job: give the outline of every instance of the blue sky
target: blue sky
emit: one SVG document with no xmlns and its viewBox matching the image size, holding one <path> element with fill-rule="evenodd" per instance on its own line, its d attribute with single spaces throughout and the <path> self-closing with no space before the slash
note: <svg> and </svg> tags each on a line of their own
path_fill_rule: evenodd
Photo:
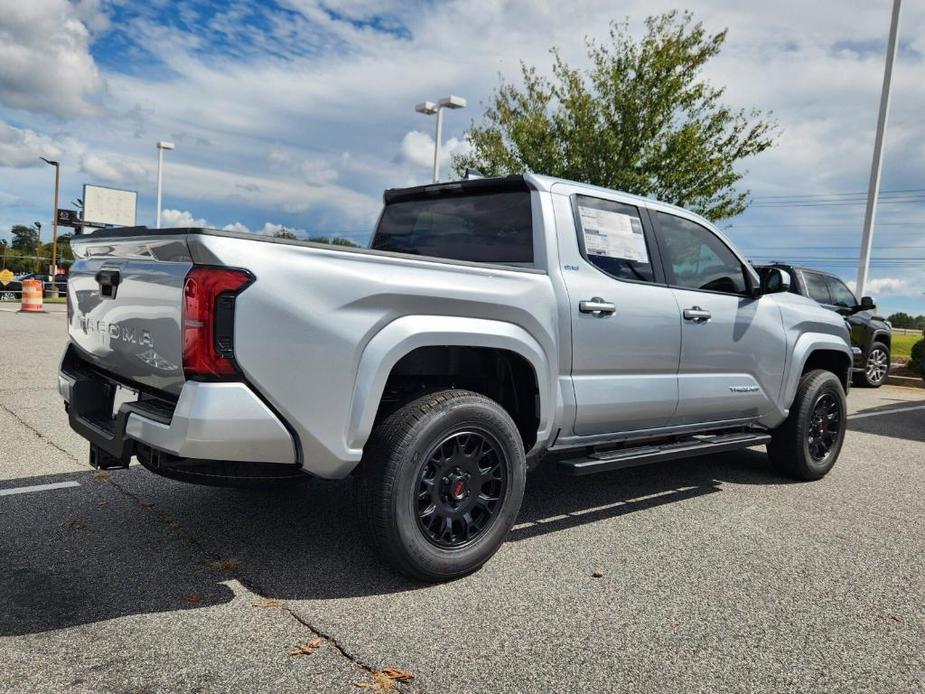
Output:
<svg viewBox="0 0 925 694">
<path fill-rule="evenodd" d="M 553 0 L 474 0 L 437 2 L 385 0 L 280 0 L 276 2 L 186 2 L 115 0 L 0 0 L 0 238 L 12 224 L 40 220 L 49 228 L 52 171 L 37 159 L 39 155 L 62 160 L 62 201 L 70 202 L 87 182 L 139 191 L 139 223 L 154 223 L 155 141 L 174 140 L 165 168 L 165 223 L 193 223 L 270 233 L 281 225 L 306 233 L 345 235 L 364 240 L 377 214 L 383 189 L 429 181 L 433 120 L 413 112 L 413 103 L 454 93 L 469 98 L 470 108 L 446 114 L 445 155 L 465 147 L 464 131 L 498 83 L 499 74 L 516 79 L 520 59 L 548 70 L 551 45 L 576 65 L 584 61 L 583 37 L 604 37 L 609 20 L 627 17 L 638 31 L 645 16 L 677 6 L 660 0 L 576 1 L 567 13 Z M 854 279 L 889 18 L 890 1 L 745 3 L 715 0 L 685 4 L 711 30 L 730 29 L 726 49 L 705 71 L 711 83 L 727 86 L 726 103 L 772 111 L 782 130 L 778 147 L 742 164 L 755 205 L 724 227 L 752 259 L 798 260 Z M 925 312 L 925 83 L 921 78 L 925 48 L 925 8 L 908 2 L 904 11 L 884 167 L 884 199 L 879 209 L 870 288 L 884 311 Z"/>
</svg>

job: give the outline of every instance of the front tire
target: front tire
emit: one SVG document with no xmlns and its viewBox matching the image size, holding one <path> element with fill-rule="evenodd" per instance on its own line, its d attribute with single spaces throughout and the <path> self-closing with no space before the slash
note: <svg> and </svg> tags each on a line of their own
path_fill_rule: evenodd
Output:
<svg viewBox="0 0 925 694">
<path fill-rule="evenodd" d="M 378 424 L 365 448 L 356 483 L 360 520 L 371 546 L 402 573 L 419 580 L 435 582 L 454 579 L 476 571 L 498 550 L 516 519 L 523 498 L 526 468 L 522 438 L 510 416 L 498 403 L 480 394 L 462 390 L 447 390 L 427 395 L 405 405 Z"/>
<path fill-rule="evenodd" d="M 878 388 L 885 382 L 889 374 L 890 366 L 890 348 L 882 342 L 874 342 L 869 350 L 863 371 L 856 373 L 854 377 L 854 384 L 860 387 Z"/>
<path fill-rule="evenodd" d="M 844 440 L 847 422 L 846 396 L 841 381 L 831 371 L 813 370 L 803 375 L 788 417 L 780 427 L 772 432 L 772 439 L 767 448 L 770 460 L 775 469 L 792 478 L 802 480 L 817 480 L 825 476 L 836 462 Z"/>
</svg>

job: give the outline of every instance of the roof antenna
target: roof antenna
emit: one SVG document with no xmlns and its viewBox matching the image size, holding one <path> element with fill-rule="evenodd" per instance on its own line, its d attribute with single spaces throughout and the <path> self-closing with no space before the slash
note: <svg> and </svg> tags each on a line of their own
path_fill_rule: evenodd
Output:
<svg viewBox="0 0 925 694">
<path fill-rule="evenodd" d="M 484 174 L 476 169 L 467 167 L 465 170 L 464 180 L 471 180 L 480 179 L 484 178 Z"/>
</svg>

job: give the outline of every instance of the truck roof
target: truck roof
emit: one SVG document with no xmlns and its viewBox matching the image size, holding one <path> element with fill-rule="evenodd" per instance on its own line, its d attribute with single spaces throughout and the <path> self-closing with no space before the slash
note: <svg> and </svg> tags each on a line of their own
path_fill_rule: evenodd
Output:
<svg viewBox="0 0 925 694">
<path fill-rule="evenodd" d="M 708 220 L 697 214 L 677 205 L 663 202 L 656 199 L 563 178 L 531 173 L 504 176 L 467 179 L 434 183 L 405 188 L 392 188 L 385 191 L 383 197 L 385 203 L 424 196 L 443 190 L 484 190 L 488 189 L 511 190 L 528 187 L 541 192 L 551 192 L 554 185 L 563 184 L 586 189 L 589 194 L 618 195 L 630 202 L 634 201 L 653 209 L 659 209 L 690 218 L 715 229 L 714 225 Z"/>
</svg>

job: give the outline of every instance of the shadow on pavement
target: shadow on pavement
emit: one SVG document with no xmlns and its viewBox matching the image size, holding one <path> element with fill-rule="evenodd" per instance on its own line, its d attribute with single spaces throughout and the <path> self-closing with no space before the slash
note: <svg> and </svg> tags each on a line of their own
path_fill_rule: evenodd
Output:
<svg viewBox="0 0 925 694">
<path fill-rule="evenodd" d="M 223 582 L 234 576 L 261 595 L 289 600 L 320 600 L 384 594 L 427 588 L 397 575 L 371 552 L 357 531 L 351 481 L 321 482 L 273 493 L 199 487 L 163 479 L 136 466 L 112 473 L 110 480 L 99 480 L 89 472 L 6 481 L 3 488 L 75 480 L 81 487 L 0 497 L 0 521 L 4 530 L 0 539 L 0 635 L 18 635 L 76 626 L 129 615 L 197 608 L 229 602 L 234 594 Z M 789 483 L 771 472 L 764 453 L 751 450 L 578 478 L 559 475 L 552 461 L 530 477 L 523 509 L 508 541 L 519 541 L 563 529 L 718 492 L 723 482 L 770 485 Z M 227 574 L 212 569 L 206 563 L 221 558 L 233 567 Z"/>
<path fill-rule="evenodd" d="M 140 511 L 146 510 L 117 492 L 112 486 L 88 472 L 45 476 L 3 481 L 3 489 L 76 480 L 82 486 L 0 497 L 0 636 L 27 634 L 101 621 L 127 615 L 188 609 L 228 602 L 233 596 L 231 589 L 216 580 L 215 574 L 192 559 L 189 546 L 179 544 L 169 526 Z"/>
<path fill-rule="evenodd" d="M 925 400 L 898 400 L 888 404 L 860 410 L 851 416 L 856 418 L 849 418 L 849 431 L 855 431 L 878 435 L 915 441 L 925 441 L 925 409 L 917 409 L 907 412 L 901 411 L 907 408 L 925 407 Z M 868 415 L 878 413 L 884 413 L 877 416 L 867 416 L 857 417 L 857 415 Z"/>
</svg>

